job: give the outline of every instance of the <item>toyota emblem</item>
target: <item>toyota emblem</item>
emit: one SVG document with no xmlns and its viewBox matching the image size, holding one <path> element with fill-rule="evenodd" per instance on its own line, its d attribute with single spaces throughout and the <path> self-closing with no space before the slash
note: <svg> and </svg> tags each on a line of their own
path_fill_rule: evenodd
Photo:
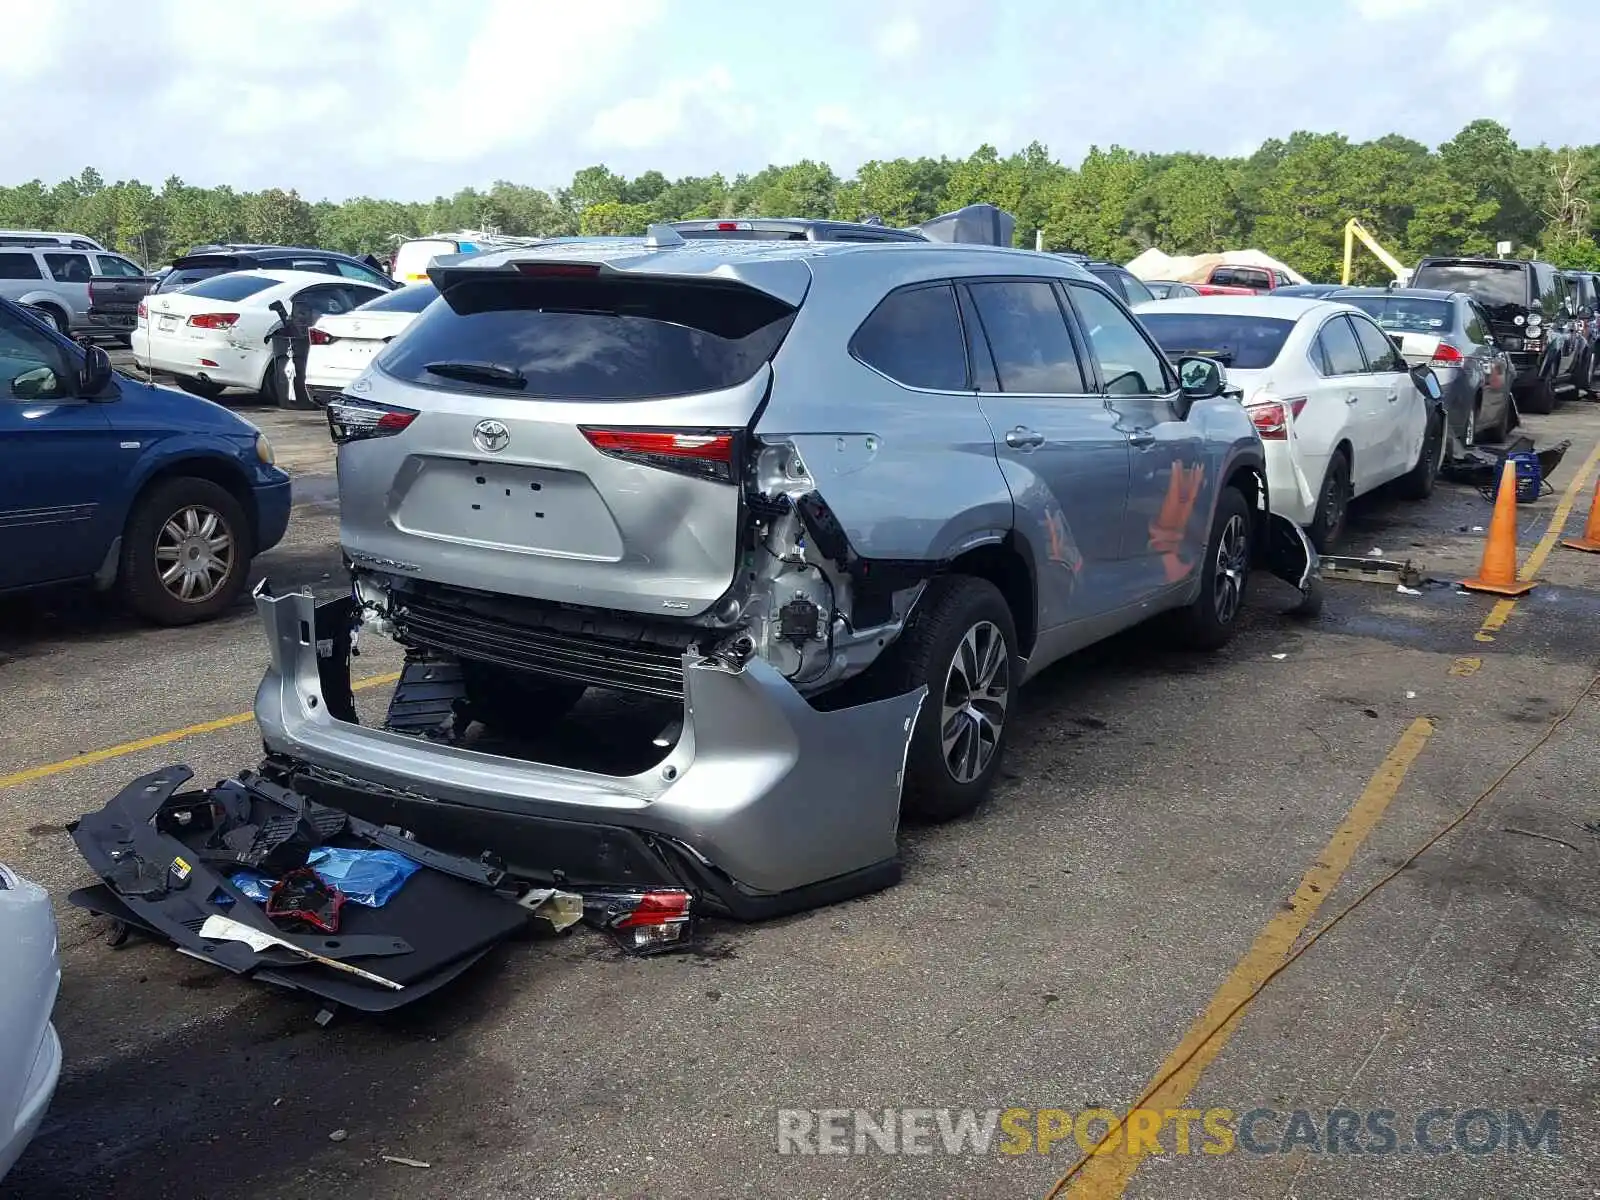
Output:
<svg viewBox="0 0 1600 1200">
<path fill-rule="evenodd" d="M 476 446 L 485 452 L 497 452 L 503 450 L 509 443 L 510 438 L 509 429 L 499 420 L 485 420 L 479 422 L 473 429 L 473 439 Z"/>
</svg>

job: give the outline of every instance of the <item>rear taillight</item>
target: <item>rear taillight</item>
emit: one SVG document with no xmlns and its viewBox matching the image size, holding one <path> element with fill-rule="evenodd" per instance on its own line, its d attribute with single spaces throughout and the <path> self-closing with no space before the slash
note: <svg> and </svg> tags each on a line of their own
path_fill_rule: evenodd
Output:
<svg viewBox="0 0 1600 1200">
<path fill-rule="evenodd" d="M 148 310 L 146 300 L 140 300 L 137 306 L 136 315 L 139 320 L 147 320 L 148 316 Z"/>
<path fill-rule="evenodd" d="M 227 330 L 232 328 L 239 319 L 239 313 L 203 313 L 194 315 L 188 318 L 187 323 L 190 327 L 212 330 Z"/>
<path fill-rule="evenodd" d="M 418 411 L 399 407 L 383 405 L 346 396 L 340 396 L 329 401 L 325 407 L 331 440 L 340 445 L 359 440 L 392 436 L 405 430 L 418 415 Z"/>
<path fill-rule="evenodd" d="M 691 476 L 731 483 L 734 479 L 733 467 L 737 432 L 724 430 L 690 431 L 615 429 L 583 427 L 582 432 L 589 442 L 603 454 L 626 461 Z"/>
<path fill-rule="evenodd" d="M 1459 365 L 1463 358 L 1462 353 L 1453 346 L 1447 343 L 1441 342 L 1435 350 L 1431 361 L 1436 364 L 1449 365 Z"/>
<path fill-rule="evenodd" d="M 328 345 L 337 340 L 336 338 L 320 328 L 316 327 L 312 327 L 309 331 L 309 343 L 312 345 Z"/>
<path fill-rule="evenodd" d="M 1290 417 L 1298 418 L 1307 403 L 1307 397 L 1297 397 L 1249 405 L 1246 409 L 1260 437 L 1264 440 L 1287 440 Z"/>
</svg>

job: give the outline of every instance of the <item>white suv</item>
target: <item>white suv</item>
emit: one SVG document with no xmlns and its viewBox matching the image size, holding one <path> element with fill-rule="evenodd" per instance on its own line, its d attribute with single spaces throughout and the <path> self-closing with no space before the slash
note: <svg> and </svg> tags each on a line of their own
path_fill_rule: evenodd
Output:
<svg viewBox="0 0 1600 1200">
<path fill-rule="evenodd" d="M 90 280 L 96 276 L 142 278 L 144 271 L 129 259 L 113 253 L 51 244 L 22 245 L 0 241 L 0 297 L 32 306 L 49 316 L 63 334 L 69 334 L 89 328 Z"/>
</svg>

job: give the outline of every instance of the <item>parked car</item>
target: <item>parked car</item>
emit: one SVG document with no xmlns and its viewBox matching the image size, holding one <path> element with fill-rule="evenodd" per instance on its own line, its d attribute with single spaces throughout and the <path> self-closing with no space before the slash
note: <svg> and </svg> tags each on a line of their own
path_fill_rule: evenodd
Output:
<svg viewBox="0 0 1600 1200">
<path fill-rule="evenodd" d="M 1284 287 L 1295 286 L 1294 280 L 1284 271 L 1270 268 L 1236 264 L 1216 264 L 1211 269 L 1203 283 L 1221 286 L 1246 288 L 1256 293 L 1271 292 Z"/>
<path fill-rule="evenodd" d="M 1126 304 L 1132 307 L 1154 300 L 1156 296 L 1148 286 L 1125 268 L 1109 261 L 1096 259 L 1078 252 L 1061 252 L 1060 256 L 1076 263 L 1090 273 Z"/>
<path fill-rule="evenodd" d="M 71 249 L 107 252 L 107 248 L 98 241 L 85 235 L 68 232 L 12 229 L 0 230 L 0 247 L 23 246 L 63 246 Z"/>
<path fill-rule="evenodd" d="M 538 871 L 556 840 L 615 858 L 644 879 L 690 879 L 715 910 L 767 915 L 892 883 L 901 810 L 946 819 L 979 804 L 996 774 L 1024 679 L 1074 650 L 1164 612 L 1193 647 L 1218 648 L 1234 633 L 1254 556 L 1267 553 L 1309 590 L 1314 554 L 1287 522 L 1270 539 L 1262 444 L 1214 361 L 1169 362 L 1127 309 L 1088 272 L 1061 257 L 973 245 L 883 246 L 743 240 L 694 245 L 660 226 L 643 240 L 484 254 L 431 270 L 441 295 L 326 412 L 338 453 L 342 536 L 360 610 L 412 650 L 396 702 L 413 717 L 414 684 L 492 733 L 552 729 L 591 686 L 656 700 L 661 732 L 624 777 L 360 726 L 316 696 L 292 629 L 349 629 L 350 608 L 314 612 L 309 597 L 260 598 L 278 659 L 258 693 L 256 716 L 277 770 L 358 815 L 379 814 L 437 843 L 495 849 L 514 871 Z M 323 686 L 336 698 L 341 686 L 328 661 Z"/>
<path fill-rule="evenodd" d="M 75 582 L 116 590 L 134 611 L 158 624 L 184 624 L 216 616 L 239 599 L 252 557 L 280 541 L 290 514 L 290 478 L 274 465 L 271 444 L 252 424 L 220 407 L 114 373 L 104 349 L 71 343 L 9 303 L 0 300 L 0 593 Z"/>
<path fill-rule="evenodd" d="M 1470 294 L 1399 288 L 1352 288 L 1339 292 L 1337 300 L 1362 308 L 1395 340 L 1409 365 L 1429 364 L 1439 381 L 1450 420 L 1452 454 L 1483 441 L 1500 441 L 1516 423 L 1516 412 L 1510 396 L 1514 365 L 1489 331 L 1491 323 L 1487 313 Z"/>
<path fill-rule="evenodd" d="M 1205 354 L 1223 363 L 1265 445 L 1269 491 L 1274 511 L 1303 525 L 1319 552 L 1328 552 L 1340 542 L 1350 501 L 1391 482 L 1410 500 L 1428 498 L 1445 455 L 1447 439 L 1442 390 L 1427 366 L 1409 368 L 1395 343 L 1362 309 L 1338 301 L 1271 298 L 1204 297 L 1144 306 L 1137 315 L 1169 356 Z"/>
<path fill-rule="evenodd" d="M 1576 387 L 1571 375 L 1582 346 L 1568 334 L 1562 312 L 1567 303 L 1565 287 L 1557 268 L 1545 262 L 1471 257 L 1431 257 L 1422 259 L 1410 283 L 1415 288 L 1467 292 L 1475 297 L 1488 315 L 1496 341 L 1509 353 L 1516 370 L 1512 386 L 1519 410 L 1542 415 L 1553 410 L 1559 393 Z"/>
<path fill-rule="evenodd" d="M 1192 285 L 1184 282 L 1163 280 L 1143 280 L 1143 284 L 1151 294 L 1153 299 L 1160 300 L 1188 298 L 1202 294 Z"/>
<path fill-rule="evenodd" d="M 7 965 L 0 973 L 0 1183 L 33 1138 L 53 1097 L 62 1065 L 62 1047 L 51 1019 L 61 979 L 56 923 L 47 891 L 0 863 L 0 951 Z"/>
<path fill-rule="evenodd" d="M 107 252 L 59 247 L 12 245 L 0 245 L 0 298 L 27 304 L 46 312 L 62 333 L 92 330 L 90 286 L 97 275 L 140 276 L 140 267 L 123 257 Z"/>
<path fill-rule="evenodd" d="M 230 244 L 198 248 L 175 260 L 153 289 L 153 295 L 184 290 L 192 284 L 217 275 L 248 270 L 303 271 L 339 276 L 350 281 L 390 291 L 401 285 L 393 279 L 353 256 L 318 249 L 247 244 Z"/>
<path fill-rule="evenodd" d="M 372 299 L 344 313 L 324 315 L 311 327 L 306 383 L 312 399 L 323 404 L 340 393 L 370 366 L 376 354 L 407 328 L 428 305 L 438 298 L 438 289 L 430 282 L 424 281 Z"/>
<path fill-rule="evenodd" d="M 739 218 L 676 221 L 669 226 L 686 240 L 716 239 L 723 240 L 884 242 L 925 242 L 929 240 L 921 232 L 862 222 L 823 220 L 804 218 Z"/>
<path fill-rule="evenodd" d="M 269 337 L 283 322 L 270 306 L 278 302 L 309 326 L 322 316 L 346 312 L 389 292 L 372 285 L 307 271 L 248 270 L 205 278 L 177 292 L 155 292 L 140 303 L 132 344 L 134 360 L 145 369 L 174 375 L 180 388 L 207 399 L 217 399 L 229 386 L 259 392 L 263 399 L 282 408 L 294 404 L 294 391 L 287 372 L 287 359 L 275 351 Z"/>
</svg>

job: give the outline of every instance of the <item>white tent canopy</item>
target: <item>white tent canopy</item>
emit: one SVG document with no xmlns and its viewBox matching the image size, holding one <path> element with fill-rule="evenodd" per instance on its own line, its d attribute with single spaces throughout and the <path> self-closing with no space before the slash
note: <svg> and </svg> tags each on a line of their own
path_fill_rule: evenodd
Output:
<svg viewBox="0 0 1600 1200">
<path fill-rule="evenodd" d="M 1220 265 L 1254 266 L 1283 271 L 1298 284 L 1310 282 L 1290 267 L 1259 250 L 1249 249 L 1189 256 L 1169 256 L 1152 247 L 1125 265 L 1126 269 L 1142 280 L 1169 280 L 1183 282 L 1200 282 L 1206 279 L 1213 267 Z"/>
</svg>

